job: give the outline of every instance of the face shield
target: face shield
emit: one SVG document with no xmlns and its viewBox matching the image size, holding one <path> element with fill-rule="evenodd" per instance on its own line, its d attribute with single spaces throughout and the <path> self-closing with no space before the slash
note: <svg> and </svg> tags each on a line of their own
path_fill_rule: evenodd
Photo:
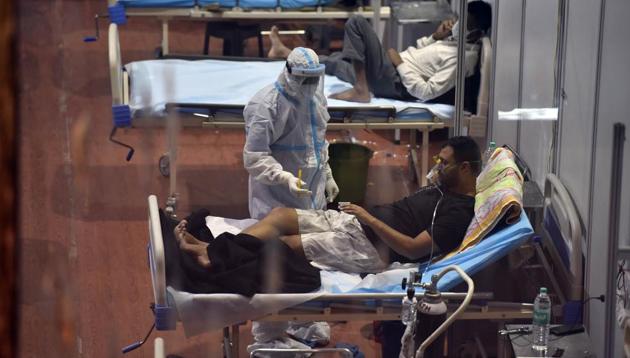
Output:
<svg viewBox="0 0 630 358">
<path fill-rule="evenodd" d="M 325 71 L 325 66 L 319 63 L 319 59 L 313 50 L 305 48 L 299 47 L 293 50 L 288 56 L 286 64 L 286 71 L 290 81 L 293 83 L 294 91 L 303 98 L 311 98 L 321 88 L 323 92 L 323 78 Z"/>
</svg>

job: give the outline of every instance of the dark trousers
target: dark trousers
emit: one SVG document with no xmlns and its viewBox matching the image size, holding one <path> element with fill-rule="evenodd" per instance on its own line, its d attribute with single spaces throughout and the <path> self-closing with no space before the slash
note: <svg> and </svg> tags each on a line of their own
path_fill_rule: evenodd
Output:
<svg viewBox="0 0 630 358">
<path fill-rule="evenodd" d="M 356 81 L 356 75 L 351 61 L 357 61 L 364 64 L 369 89 L 375 96 L 389 98 L 405 100 L 414 99 L 406 90 L 397 71 L 369 22 L 364 17 L 356 15 L 346 21 L 345 28 L 343 49 L 341 53 L 334 53 L 329 56 L 320 56 L 320 62 L 326 64 L 326 74 L 333 75 L 354 85 Z"/>
</svg>

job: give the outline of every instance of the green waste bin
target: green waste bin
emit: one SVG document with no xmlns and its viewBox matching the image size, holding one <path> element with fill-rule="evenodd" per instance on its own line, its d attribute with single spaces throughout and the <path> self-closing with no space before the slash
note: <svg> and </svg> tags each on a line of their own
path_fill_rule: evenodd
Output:
<svg viewBox="0 0 630 358">
<path fill-rule="evenodd" d="M 352 143 L 333 143 L 329 145 L 329 163 L 335 180 L 340 190 L 335 202 L 349 202 L 361 204 L 364 200 L 366 190 L 369 162 L 372 156 L 373 151 L 364 146 Z"/>
</svg>

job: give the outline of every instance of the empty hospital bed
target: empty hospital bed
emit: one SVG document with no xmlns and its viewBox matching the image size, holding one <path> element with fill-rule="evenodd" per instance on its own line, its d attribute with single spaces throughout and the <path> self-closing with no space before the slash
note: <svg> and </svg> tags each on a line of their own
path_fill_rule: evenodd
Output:
<svg viewBox="0 0 630 358">
<path fill-rule="evenodd" d="M 173 20 L 213 21 L 259 20 L 276 21 L 297 20 L 311 22 L 319 22 L 337 19 L 346 19 L 354 15 L 359 15 L 372 19 L 377 33 L 381 33 L 380 21 L 390 17 L 390 6 L 381 6 L 381 0 L 371 0 L 369 7 L 360 6 L 353 8 L 334 7 L 331 0 L 108 0 L 108 16 L 112 22 L 120 25 L 126 23 L 127 16 L 136 17 L 157 17 L 162 24 L 162 37 L 160 50 L 163 55 L 168 55 L 170 51 L 169 44 L 169 22 Z"/>
</svg>

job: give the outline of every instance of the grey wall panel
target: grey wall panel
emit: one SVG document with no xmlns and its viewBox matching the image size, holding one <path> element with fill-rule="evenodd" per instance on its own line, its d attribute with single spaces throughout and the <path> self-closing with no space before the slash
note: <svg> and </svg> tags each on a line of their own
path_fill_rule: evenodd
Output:
<svg viewBox="0 0 630 358">
<path fill-rule="evenodd" d="M 557 40 L 557 24 L 558 18 L 557 11 L 558 5 L 557 1 L 543 0 L 526 0 L 523 55 L 522 97 L 521 104 L 522 108 L 541 108 L 553 106 L 555 56 Z M 553 134 L 553 123 L 540 121 L 532 122 L 521 122 L 519 151 L 532 170 L 533 178 L 542 189 L 549 168 L 550 157 Z"/>
<path fill-rule="evenodd" d="M 591 157 L 593 149 L 592 141 L 594 124 L 595 88 L 597 76 L 597 53 L 599 38 L 599 23 L 601 0 L 571 0 L 569 4 L 566 43 L 564 91 L 566 96 L 563 105 L 563 122 L 559 145 L 560 149 L 558 175 L 571 194 L 578 208 L 584 224 L 588 226 L 589 191 L 591 178 Z"/>
<path fill-rule="evenodd" d="M 595 165 L 590 231 L 591 237 L 588 270 L 588 296 L 603 294 L 606 288 L 608 266 L 616 264 L 606 260 L 608 249 L 608 228 L 610 197 L 612 142 L 613 126 L 615 122 L 626 122 L 626 137 L 630 126 L 628 111 L 628 102 L 630 98 L 630 72 L 627 67 L 630 62 L 630 48 L 627 37 L 627 17 L 630 12 L 630 2 L 626 0 L 605 0 L 605 20 L 603 30 L 602 54 L 599 72 L 600 91 L 598 99 L 596 126 Z M 605 304 L 592 300 L 589 304 L 589 331 L 597 356 L 604 357 L 605 342 Z M 620 235 L 627 238 L 629 234 L 627 222 L 630 215 L 628 211 L 629 190 L 628 169 L 630 165 L 630 144 L 626 141 L 625 152 L 624 175 L 622 205 Z M 617 338 L 615 350 L 619 350 L 621 343 Z M 607 298 L 606 306 L 610 304 L 611 298 Z M 612 351 L 609 356 L 616 356 Z"/>
<path fill-rule="evenodd" d="M 504 144 L 516 145 L 516 124 L 512 122 L 501 122 L 496 119 L 497 110 L 510 110 L 516 107 L 518 103 L 519 83 L 520 40 L 521 36 L 522 1 L 499 1 L 496 33 L 497 37 L 496 44 L 493 44 L 496 52 L 493 108 L 494 118 L 492 125 L 492 137 L 499 145 Z"/>
</svg>

